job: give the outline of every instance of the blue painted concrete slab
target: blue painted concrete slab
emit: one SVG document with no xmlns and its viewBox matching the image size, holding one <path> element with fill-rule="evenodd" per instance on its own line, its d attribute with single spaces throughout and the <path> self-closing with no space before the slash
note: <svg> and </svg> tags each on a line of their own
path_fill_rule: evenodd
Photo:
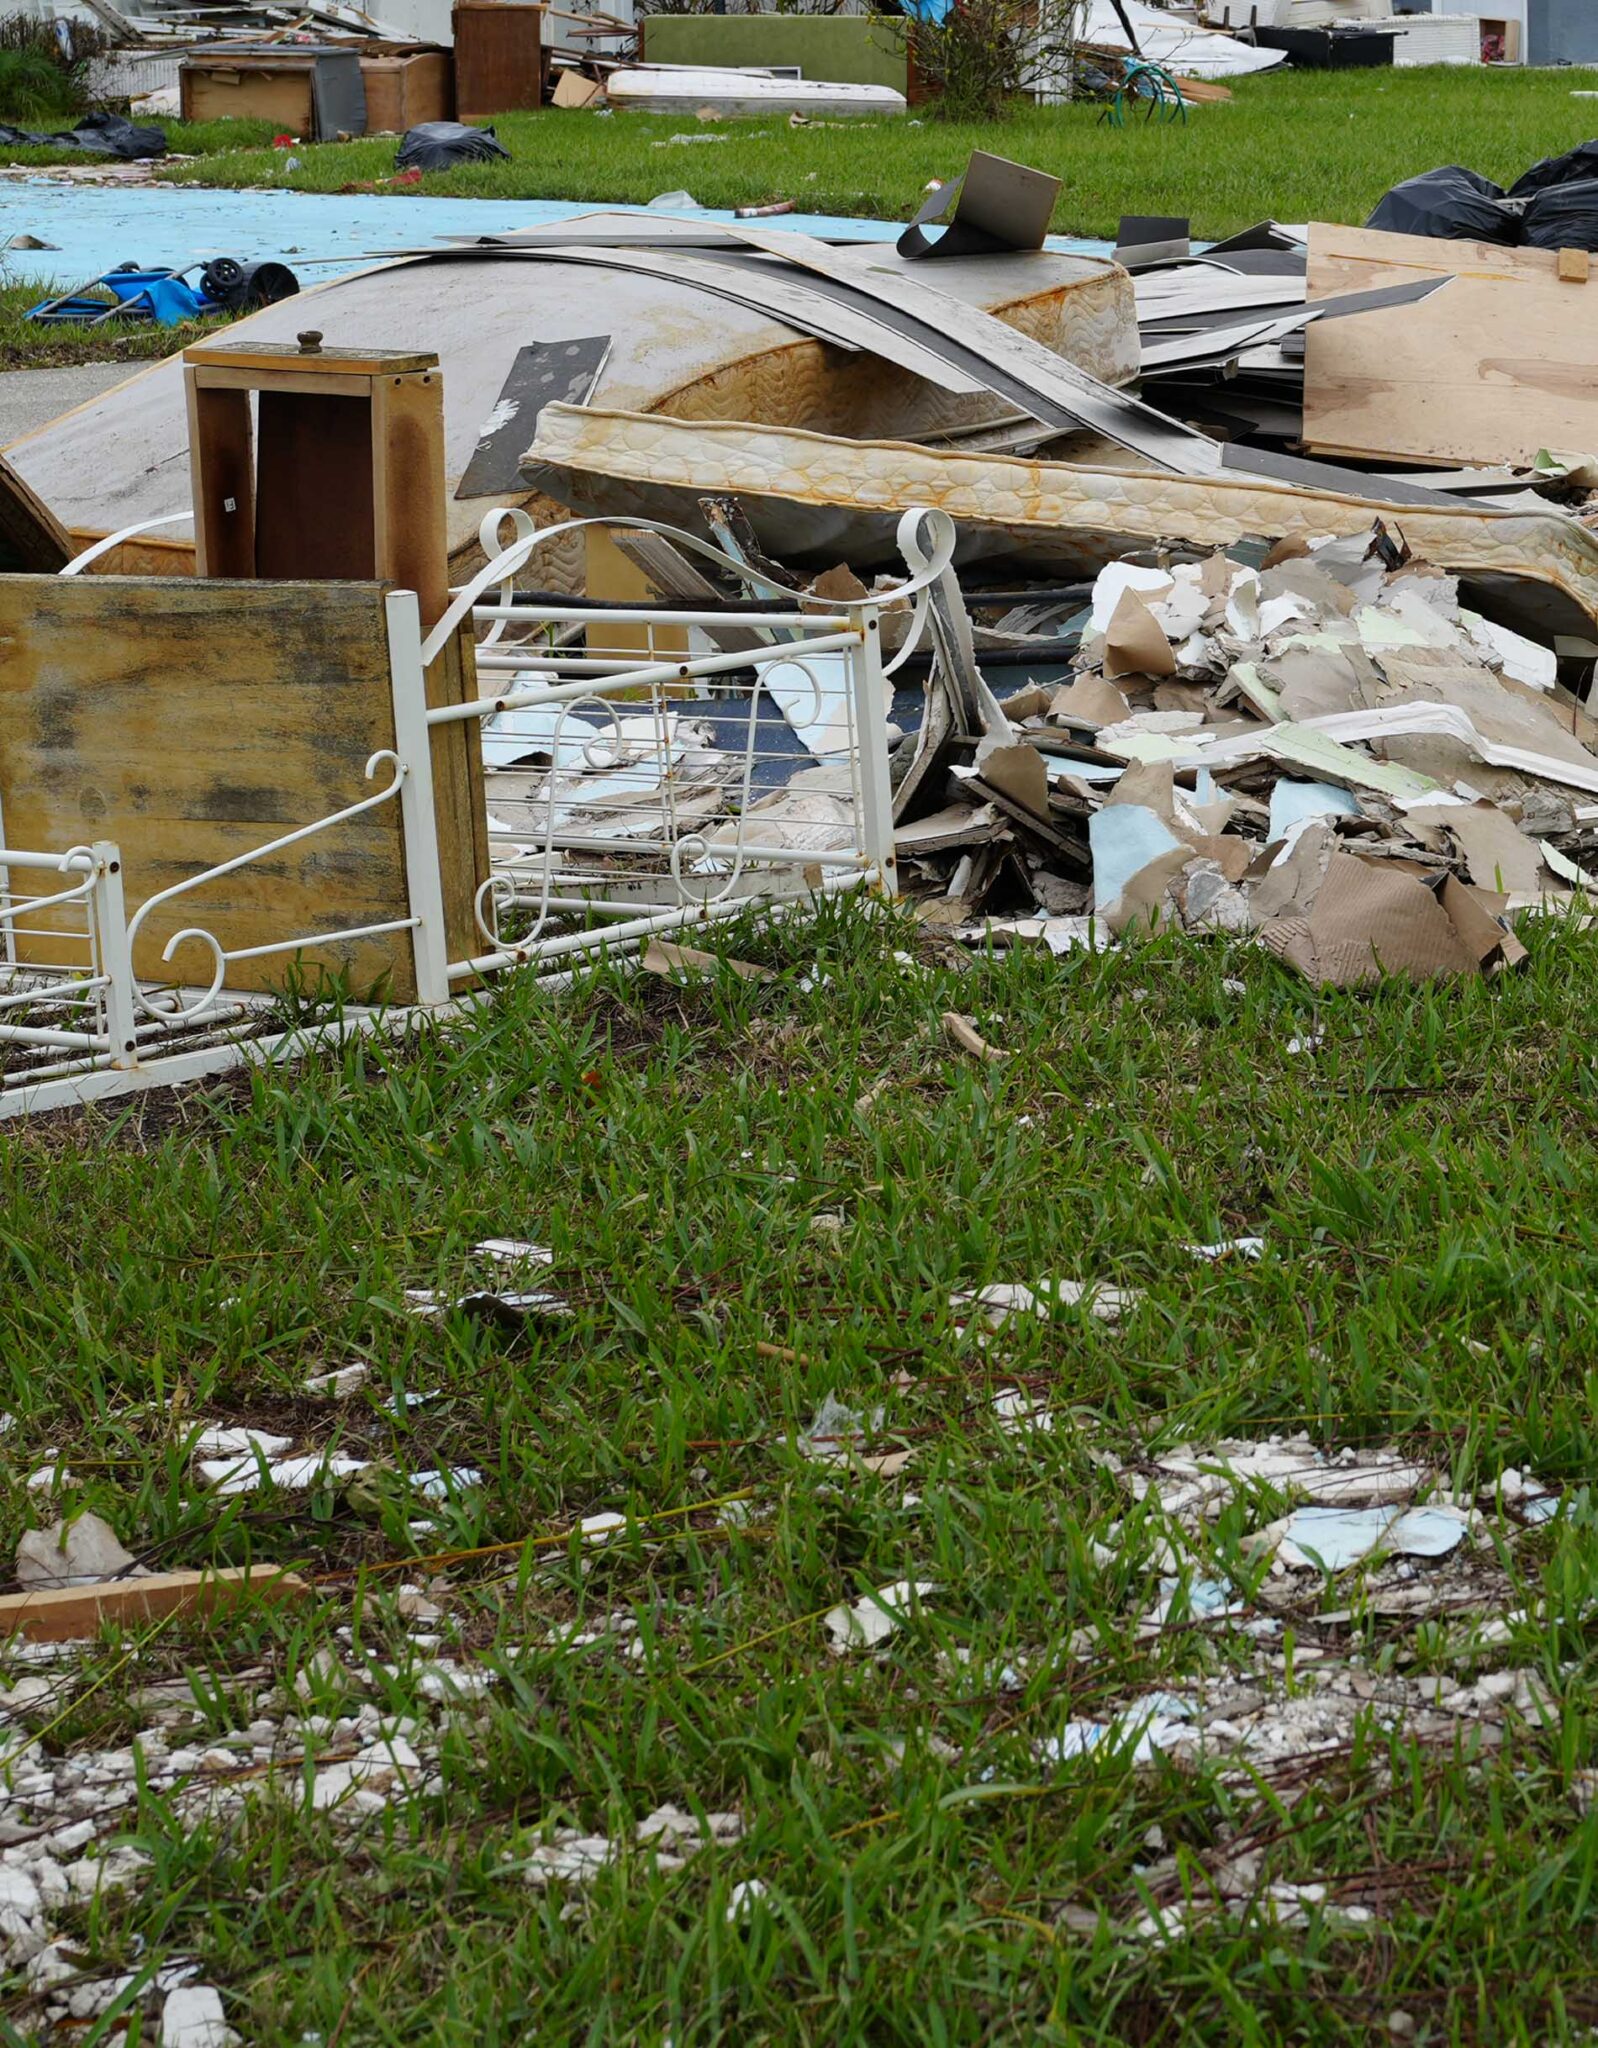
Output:
<svg viewBox="0 0 1598 2048">
<path fill-rule="evenodd" d="M 360 267 L 377 250 L 457 235 L 500 233 L 572 218 L 595 209 L 597 202 L 507 201 L 415 196 L 316 194 L 289 191 L 239 191 L 163 185 L 93 187 L 40 177 L 0 183 L 0 244 L 23 233 L 55 245 L 51 250 L 7 252 L 2 259 L 7 281 L 38 279 L 72 286 L 130 260 L 149 267 L 181 267 L 220 254 L 285 262 L 309 285 Z M 891 241 L 903 230 L 900 223 L 794 213 L 760 220 L 761 229 L 807 233 L 847 232 L 856 239 Z M 1054 236 L 1048 246 L 1064 253 L 1110 255 L 1111 243 Z M 699 218 L 731 222 L 733 214 L 706 209 Z M 605 208 L 609 211 L 649 212 L 644 208 Z"/>
</svg>

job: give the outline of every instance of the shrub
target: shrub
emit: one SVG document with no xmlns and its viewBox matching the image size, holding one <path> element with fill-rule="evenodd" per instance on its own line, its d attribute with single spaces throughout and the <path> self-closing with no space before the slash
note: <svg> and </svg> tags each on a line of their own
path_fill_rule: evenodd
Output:
<svg viewBox="0 0 1598 2048">
<path fill-rule="evenodd" d="M 948 121 L 983 122 L 1005 118 L 1015 100 L 1025 95 L 1059 99 L 1071 97 L 1074 48 L 1086 0 L 957 0 L 940 24 L 911 16 L 907 23 L 912 63 L 934 98 L 928 111 Z"/>
<path fill-rule="evenodd" d="M 47 21 L 24 15 L 0 16 L 0 120 L 25 127 L 69 121 L 84 112 L 89 104 L 88 73 L 94 59 L 111 46 L 111 38 L 99 30 L 74 23 Z"/>
</svg>

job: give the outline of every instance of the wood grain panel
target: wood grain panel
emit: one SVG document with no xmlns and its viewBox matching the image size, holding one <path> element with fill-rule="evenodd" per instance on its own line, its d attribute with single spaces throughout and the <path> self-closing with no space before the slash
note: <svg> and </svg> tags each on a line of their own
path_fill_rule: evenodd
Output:
<svg viewBox="0 0 1598 2048">
<path fill-rule="evenodd" d="M 1315 453 L 1444 464 L 1527 463 L 1544 447 L 1581 452 L 1598 446 L 1598 378 L 1594 377 L 1592 336 L 1598 309 L 1598 284 L 1560 280 L 1557 252 L 1395 235 L 1316 223 L 1310 228 L 1309 299 L 1443 275 L 1452 280 L 1421 302 L 1310 325 L 1306 340 L 1304 444 Z"/>
<path fill-rule="evenodd" d="M 0 808 L 6 838 L 18 847 L 53 849 L 108 836 L 122 845 L 128 912 L 172 883 L 353 803 L 383 784 L 363 779 L 368 755 L 394 743 L 383 586 L 20 576 L 0 579 Z M 170 977 L 159 956 L 167 938 L 187 925 L 208 928 L 228 949 L 408 916 L 398 800 L 153 911 L 140 936 L 135 971 L 151 978 Z M 306 963 L 345 971 L 360 994 L 383 982 L 397 1001 L 415 993 L 407 934 L 306 949 Z M 260 990 L 281 988 L 291 959 L 281 954 L 231 969 L 230 986 Z M 208 955 L 193 945 L 175 967 L 195 979 Z"/>
</svg>

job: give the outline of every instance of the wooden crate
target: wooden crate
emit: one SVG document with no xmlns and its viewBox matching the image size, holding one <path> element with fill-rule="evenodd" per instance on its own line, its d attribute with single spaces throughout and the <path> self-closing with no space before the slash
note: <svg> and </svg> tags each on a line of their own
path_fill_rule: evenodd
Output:
<svg viewBox="0 0 1598 2048">
<path fill-rule="evenodd" d="M 451 119 L 454 115 L 454 84 L 452 55 L 446 50 L 433 48 L 412 50 L 379 44 L 374 55 L 362 51 L 360 63 L 366 96 L 368 134 L 391 132 L 399 134 L 420 123 Z"/>
<path fill-rule="evenodd" d="M 235 49 L 185 57 L 179 69 L 180 111 L 183 119 L 196 121 L 235 118 L 266 120 L 303 141 L 328 141 L 340 134 L 357 135 L 366 133 L 362 68 L 354 47 L 321 45 L 294 49 Z"/>
<path fill-rule="evenodd" d="M 315 133 L 313 78 L 314 60 L 287 53 L 271 60 L 205 57 L 184 59 L 179 74 L 181 118 L 188 123 L 232 118 L 270 120 L 280 131 L 310 140 Z"/>
<path fill-rule="evenodd" d="M 505 111 L 536 110 L 545 104 L 550 58 L 543 34 L 545 7 L 520 0 L 457 0 L 453 13 L 456 104 L 461 121 L 477 121 Z"/>
</svg>

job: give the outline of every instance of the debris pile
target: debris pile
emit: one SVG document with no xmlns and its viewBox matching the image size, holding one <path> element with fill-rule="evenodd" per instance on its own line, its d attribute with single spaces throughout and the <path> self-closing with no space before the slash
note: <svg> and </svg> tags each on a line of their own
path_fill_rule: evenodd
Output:
<svg viewBox="0 0 1598 2048">
<path fill-rule="evenodd" d="M 1367 541 L 1273 550 L 1254 566 L 1222 555 L 1160 567 L 1117 562 L 1098 576 L 1071 681 L 992 700 L 973 664 L 964 680 L 935 667 L 923 726 L 897 750 L 901 870 L 937 922 L 1004 942 L 1039 940 L 1060 950 L 1087 940 L 1089 917 L 1116 936 L 1156 927 L 1253 936 L 1313 982 L 1347 986 L 1392 973 L 1419 979 L 1496 972 L 1525 958 L 1510 915 L 1567 904 L 1598 856 L 1598 725 L 1560 685 L 1553 652 L 1471 610 L 1455 579 L 1430 570 L 1379 525 Z"/>
</svg>

